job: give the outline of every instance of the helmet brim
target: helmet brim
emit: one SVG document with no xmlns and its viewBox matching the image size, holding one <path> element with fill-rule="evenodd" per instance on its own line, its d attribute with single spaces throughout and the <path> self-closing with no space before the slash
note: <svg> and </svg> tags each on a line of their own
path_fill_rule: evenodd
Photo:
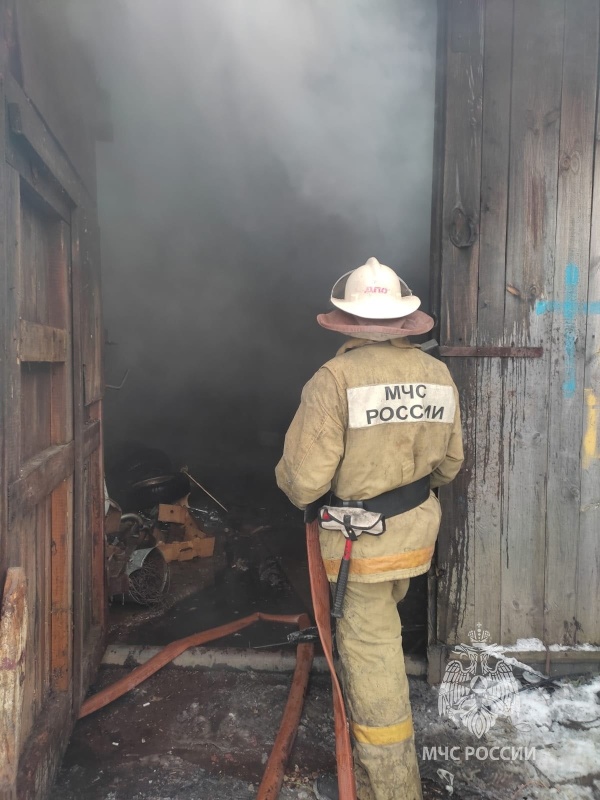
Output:
<svg viewBox="0 0 600 800">
<path fill-rule="evenodd" d="M 321 327 L 357 338 L 362 338 L 380 341 L 409 336 L 414 336 L 429 332 L 435 325 L 434 319 L 424 312 L 416 310 L 408 315 L 395 319 L 386 319 L 379 322 L 377 318 L 358 319 L 354 316 L 343 311 L 337 309 L 326 314 L 317 315 L 317 321 Z"/>
</svg>

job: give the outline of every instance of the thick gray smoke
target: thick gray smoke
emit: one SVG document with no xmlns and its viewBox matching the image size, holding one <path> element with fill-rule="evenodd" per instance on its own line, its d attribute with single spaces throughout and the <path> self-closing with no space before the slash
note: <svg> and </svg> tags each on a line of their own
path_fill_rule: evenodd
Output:
<svg viewBox="0 0 600 800">
<path fill-rule="evenodd" d="M 213 475 L 231 458 L 234 470 L 242 471 L 258 457 L 261 445 L 277 445 L 295 409 L 303 382 L 336 350 L 338 338 L 316 326 L 315 314 L 328 308 L 329 291 L 336 278 L 373 256 L 397 269 L 427 304 L 435 43 L 435 0 L 74 0 L 70 0 L 71 25 L 93 56 L 100 84 L 110 93 L 114 142 L 98 144 L 99 193 L 106 328 L 113 346 L 107 346 L 107 381 L 116 382 L 127 367 L 131 374 L 122 392 L 107 392 L 106 413 L 108 442 L 134 437 L 168 450 L 176 459 L 198 464 Z M 275 448 L 266 459 L 268 465 L 278 457 Z"/>
</svg>

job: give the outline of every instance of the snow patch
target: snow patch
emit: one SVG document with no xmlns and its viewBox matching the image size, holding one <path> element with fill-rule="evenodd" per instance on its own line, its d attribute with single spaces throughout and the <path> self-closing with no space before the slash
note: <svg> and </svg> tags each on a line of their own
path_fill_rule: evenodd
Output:
<svg viewBox="0 0 600 800">
<path fill-rule="evenodd" d="M 519 638 L 514 644 L 510 645 L 497 646 L 499 651 L 507 653 L 514 652 L 546 652 L 546 647 L 542 641 L 537 638 Z M 554 644 L 550 645 L 548 649 L 552 652 L 576 651 L 585 652 L 600 652 L 600 646 L 594 645 L 590 643 L 584 643 L 576 645 L 566 645 Z"/>
<path fill-rule="evenodd" d="M 540 651 L 544 652 L 546 648 L 542 641 L 536 638 L 519 638 L 514 645 L 503 647 L 504 652 L 509 652 L 513 651 L 518 652 L 527 652 Z"/>
<path fill-rule="evenodd" d="M 551 694 L 542 689 L 534 689 L 521 693 L 521 706 L 518 722 L 512 732 L 508 725 L 493 727 L 488 735 L 500 745 L 507 744 L 506 737 L 510 737 L 510 744 L 536 748 L 535 767 L 541 775 L 554 784 L 566 784 L 574 780 L 598 773 L 600 762 L 600 676 L 583 685 L 565 683 Z"/>
</svg>

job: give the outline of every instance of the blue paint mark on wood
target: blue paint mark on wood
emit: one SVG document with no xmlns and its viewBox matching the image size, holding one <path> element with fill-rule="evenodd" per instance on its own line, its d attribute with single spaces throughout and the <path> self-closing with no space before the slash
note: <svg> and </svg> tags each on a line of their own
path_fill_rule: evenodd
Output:
<svg viewBox="0 0 600 800">
<path fill-rule="evenodd" d="M 600 302 L 595 301 L 590 303 L 579 302 L 577 298 L 579 279 L 579 268 L 574 264 L 568 264 L 565 271 L 564 301 L 550 300 L 537 300 L 535 307 L 535 313 L 539 315 L 547 313 L 562 313 L 564 321 L 565 379 L 563 386 L 563 392 L 566 397 L 571 397 L 575 394 L 576 384 L 576 319 L 578 315 L 600 314 Z"/>
</svg>

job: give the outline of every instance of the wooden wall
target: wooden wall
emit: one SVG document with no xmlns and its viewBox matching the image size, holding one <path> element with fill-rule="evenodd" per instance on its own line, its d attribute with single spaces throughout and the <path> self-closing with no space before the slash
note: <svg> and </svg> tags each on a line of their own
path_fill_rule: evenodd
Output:
<svg viewBox="0 0 600 800">
<path fill-rule="evenodd" d="M 0 798 L 24 800 L 43 797 L 62 756 L 81 702 L 101 655 L 105 612 L 103 539 L 103 475 L 101 437 L 102 370 L 98 232 L 95 193 L 94 120 L 90 117 L 95 89 L 89 68 L 71 41 L 58 4 L 52 4 L 52 21 L 47 18 L 48 5 L 28 0 L 0 0 L 0 259 L 0 343 L 2 358 L 0 365 L 2 445 L 0 452 L 0 588 L 6 587 L 0 623 L 0 647 L 10 654 L 18 651 L 9 631 L 24 639 L 24 658 L 11 658 L 12 668 L 4 670 L 2 688 L 12 711 L 0 717 L 0 764 Z M 24 592 L 24 602 L 15 600 L 20 586 Z"/>
<path fill-rule="evenodd" d="M 434 219 L 435 302 L 441 319 L 440 340 L 461 393 L 466 445 L 466 465 L 457 481 L 441 493 L 445 513 L 438 554 L 437 641 L 447 644 L 468 640 L 468 633 L 480 621 L 497 643 L 513 644 L 520 638 L 535 637 L 548 644 L 600 643 L 600 442 L 598 438 L 600 381 L 600 131 L 598 116 L 599 0 L 451 0 L 443 5 L 443 79 L 439 89 L 438 159 L 440 165 Z"/>
</svg>

